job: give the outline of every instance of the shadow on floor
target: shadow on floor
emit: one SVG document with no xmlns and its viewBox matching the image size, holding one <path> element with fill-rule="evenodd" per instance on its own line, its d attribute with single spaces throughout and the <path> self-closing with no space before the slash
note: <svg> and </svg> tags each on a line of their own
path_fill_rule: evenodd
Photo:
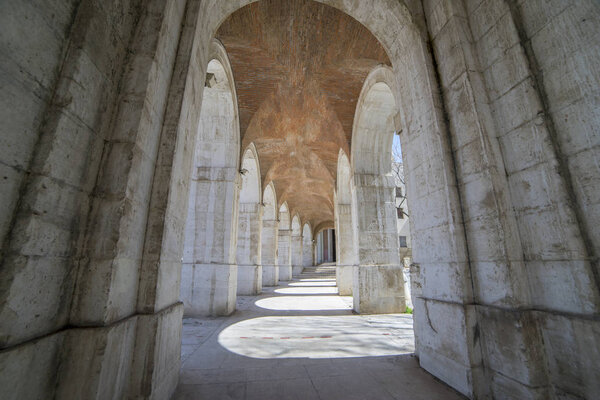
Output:
<svg viewBox="0 0 600 400">
<path fill-rule="evenodd" d="M 173 399 L 241 399 L 282 400 L 338 399 L 383 400 L 387 399 L 442 400 L 462 399 L 464 398 L 420 368 L 414 354 L 414 340 L 411 314 L 357 315 L 352 313 L 352 298 L 338 295 L 333 276 L 305 276 L 274 288 L 266 288 L 260 296 L 238 296 L 237 312 L 228 317 L 195 319 L 187 318 L 183 320 L 182 349 L 182 365 L 179 387 Z"/>
</svg>

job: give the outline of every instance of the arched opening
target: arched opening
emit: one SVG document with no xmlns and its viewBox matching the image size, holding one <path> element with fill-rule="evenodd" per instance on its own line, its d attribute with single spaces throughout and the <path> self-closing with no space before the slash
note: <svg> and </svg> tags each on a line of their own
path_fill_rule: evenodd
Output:
<svg viewBox="0 0 600 400">
<path fill-rule="evenodd" d="M 262 268 L 263 272 L 262 279 L 263 286 L 276 286 L 279 281 L 278 252 L 278 229 L 279 229 L 277 200 L 273 182 L 269 182 L 269 184 L 265 187 L 263 195 L 263 214 L 261 244 Z"/>
<path fill-rule="evenodd" d="M 284 202 L 279 209 L 278 247 L 279 280 L 282 281 L 288 281 L 292 279 L 291 248 L 290 249 L 291 241 L 291 228 L 290 213 L 287 202 Z"/>
<path fill-rule="evenodd" d="M 400 262 L 398 245 L 397 218 L 395 203 L 395 183 L 392 173 L 392 144 L 398 110 L 391 88 L 385 81 L 371 82 L 368 77 L 358 102 L 353 131 L 352 162 L 356 191 L 357 216 L 358 244 L 358 267 L 354 275 L 353 284 L 354 307 L 357 312 L 377 313 L 394 312 L 404 312 L 407 307 L 404 292 L 403 266 Z M 380 67 L 371 72 L 371 77 L 378 74 L 392 76 L 392 71 L 386 67 Z M 379 288 L 374 292 L 373 287 Z"/>
<path fill-rule="evenodd" d="M 181 279 L 181 299 L 184 304 L 184 316 L 227 315 L 234 311 L 236 302 L 237 270 L 235 263 L 237 238 L 238 188 L 239 132 L 235 88 L 224 48 L 216 41 L 212 41 L 214 57 L 207 65 L 207 78 L 203 92 L 202 105 L 198 124 L 191 178 L 186 224 Z"/>
<path fill-rule="evenodd" d="M 291 253 L 292 275 L 293 277 L 297 277 L 301 274 L 303 267 L 302 257 L 303 255 L 302 227 L 300 218 L 297 213 L 292 219 L 291 230 Z"/>
<path fill-rule="evenodd" d="M 237 295 L 256 295 L 262 290 L 261 246 L 262 216 L 263 211 L 261 193 L 260 171 L 257 152 L 252 144 L 244 153 L 241 165 L 241 185 L 239 203 L 238 224 L 237 259 L 238 272 Z"/>
<path fill-rule="evenodd" d="M 326 227 L 321 227 L 316 235 L 315 254 L 316 265 L 323 264 L 336 264 L 337 255 L 336 236 L 335 229 Z"/>
</svg>

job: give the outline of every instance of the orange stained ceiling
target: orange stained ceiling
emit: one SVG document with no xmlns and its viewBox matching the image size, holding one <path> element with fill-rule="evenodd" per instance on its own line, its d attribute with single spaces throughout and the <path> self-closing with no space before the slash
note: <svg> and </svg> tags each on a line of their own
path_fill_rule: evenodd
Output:
<svg viewBox="0 0 600 400">
<path fill-rule="evenodd" d="M 333 221 L 333 195 L 339 149 L 349 152 L 356 103 L 364 81 L 371 69 L 378 64 L 390 64 L 388 56 L 378 41 L 363 25 L 337 9 L 309 0 L 261 0 L 240 9 L 223 22 L 216 35 L 225 46 L 231 63 L 237 93 L 243 149 L 254 142 L 259 156 L 263 187 L 273 179 L 280 205 L 287 200 L 292 214 L 299 213 L 303 222 L 310 221 L 313 227 Z"/>
</svg>

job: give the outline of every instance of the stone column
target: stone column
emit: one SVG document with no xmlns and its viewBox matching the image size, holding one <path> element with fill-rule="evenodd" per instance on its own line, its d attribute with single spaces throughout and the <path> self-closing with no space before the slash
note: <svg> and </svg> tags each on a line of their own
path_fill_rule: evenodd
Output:
<svg viewBox="0 0 600 400">
<path fill-rule="evenodd" d="M 262 282 L 263 286 L 275 286 L 279 283 L 278 252 L 278 220 L 263 220 L 262 223 L 263 228 L 262 231 L 261 243 L 262 253 Z"/>
<path fill-rule="evenodd" d="M 192 178 L 188 216 L 186 223 L 186 242 L 184 248 L 184 258 L 182 267 L 181 292 L 185 316 L 228 315 L 235 310 L 237 280 L 237 268 L 235 261 L 237 234 L 237 195 L 238 187 L 236 183 L 238 175 L 236 168 L 216 167 L 197 167 Z"/>
<path fill-rule="evenodd" d="M 238 270 L 237 295 L 255 295 L 261 293 L 262 283 L 261 246 L 262 216 L 262 206 L 257 203 L 242 203 L 239 205 L 238 226 L 237 260 Z"/>
<path fill-rule="evenodd" d="M 291 236 L 291 230 L 287 229 L 279 229 L 278 234 L 278 252 L 279 274 L 279 280 L 284 281 L 290 281 L 292 277 L 292 273 L 291 254 L 290 250 Z"/>
<path fill-rule="evenodd" d="M 361 174 L 355 174 L 355 182 L 357 201 L 361 206 L 357 213 L 358 231 L 358 258 L 359 264 L 353 271 L 353 288 L 354 310 L 360 313 L 395 313 L 404 312 L 406 307 L 404 291 L 403 268 L 399 259 L 396 219 L 395 197 L 394 193 L 395 185 L 392 176 Z"/>
<path fill-rule="evenodd" d="M 336 246 L 337 252 L 336 281 L 340 295 L 352 295 L 353 277 L 353 270 L 357 263 L 356 250 L 352 211 L 352 204 L 336 204 L 336 215 L 337 219 L 336 224 Z"/>
<path fill-rule="evenodd" d="M 303 267 L 303 243 L 301 234 L 291 235 L 291 253 L 292 275 L 293 277 L 298 276 L 301 274 Z"/>
<path fill-rule="evenodd" d="M 311 237 L 303 237 L 302 260 L 302 267 L 309 267 L 313 265 L 313 245 Z"/>
</svg>

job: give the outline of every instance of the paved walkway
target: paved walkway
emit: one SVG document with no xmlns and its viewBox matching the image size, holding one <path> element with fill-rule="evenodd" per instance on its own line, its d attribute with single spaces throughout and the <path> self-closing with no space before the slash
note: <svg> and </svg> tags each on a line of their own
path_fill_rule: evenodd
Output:
<svg viewBox="0 0 600 400">
<path fill-rule="evenodd" d="M 300 278 L 273 288 L 264 288 L 264 293 L 258 296 L 238 296 L 237 310 L 231 317 L 193 319 L 183 319 L 182 366 L 179 388 L 173 399 L 239 399 L 282 400 L 339 399 L 376 400 L 397 399 L 450 400 L 463 398 L 420 368 L 414 355 L 414 342 L 411 314 L 355 315 L 352 311 L 352 297 L 338 296 L 334 277 L 327 268 L 313 269 L 304 272 Z"/>
</svg>

